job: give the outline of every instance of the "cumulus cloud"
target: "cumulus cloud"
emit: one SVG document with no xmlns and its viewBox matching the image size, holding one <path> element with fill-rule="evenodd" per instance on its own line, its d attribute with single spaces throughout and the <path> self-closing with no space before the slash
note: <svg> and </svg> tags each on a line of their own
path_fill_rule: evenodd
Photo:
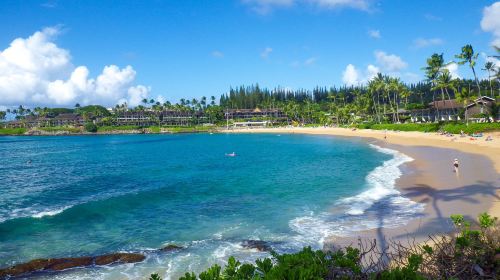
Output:
<svg viewBox="0 0 500 280">
<path fill-rule="evenodd" d="M 418 49 L 432 46 L 442 45 L 444 42 L 445 41 L 440 38 L 416 38 L 413 43 L 413 47 Z"/>
<path fill-rule="evenodd" d="M 369 29 L 368 34 L 371 38 L 379 39 L 381 38 L 381 34 L 379 30 L 370 30 Z"/>
<path fill-rule="evenodd" d="M 262 54 L 260 54 L 262 58 L 267 59 L 272 52 L 274 50 L 270 47 L 266 47 L 261 53 Z"/>
<path fill-rule="evenodd" d="M 483 31 L 493 33 L 494 38 L 492 42 L 492 45 L 500 48 L 500 2 L 496 2 L 491 5 L 484 8 L 483 11 L 483 16 L 480 24 Z"/>
<path fill-rule="evenodd" d="M 329 9 L 349 8 L 361 10 L 365 10 L 366 11 L 370 9 L 370 4 L 371 0 L 242 0 L 242 4 L 243 3 L 251 7 L 252 10 L 260 14 L 264 15 L 270 13 L 273 9 L 278 8 L 283 8 L 290 7 L 294 5 L 302 4 L 306 4 L 313 5 L 320 8 Z"/>
<path fill-rule="evenodd" d="M 410 72 L 401 72 L 409 65 L 395 54 L 388 54 L 382 51 L 375 51 L 374 54 L 376 64 L 370 64 L 363 70 L 359 70 L 352 64 L 348 64 L 342 74 L 342 81 L 347 85 L 352 85 L 365 84 L 379 73 L 384 73 L 391 76 L 400 77 L 412 82 L 415 81 L 418 75 Z"/>
<path fill-rule="evenodd" d="M 54 41 L 59 32 L 58 28 L 51 27 L 36 32 L 27 38 L 18 38 L 11 42 L 10 46 L 0 52 L 0 99 L 1 105 L 15 105 L 19 104 L 32 105 L 73 105 L 77 103 L 84 104 L 100 104 L 111 105 L 119 101 L 126 101 L 132 106 L 140 104 L 134 98 L 139 95 L 146 97 L 150 91 L 149 87 L 133 85 L 136 74 L 135 70 L 130 66 L 121 69 L 115 65 L 104 66 L 102 73 L 95 78 L 91 78 L 87 66 L 80 66 L 76 67 L 72 65 L 69 51 L 57 46 Z M 136 91 L 140 87 L 140 94 Z"/>
<path fill-rule="evenodd" d="M 369 64 L 364 72 L 359 70 L 352 64 L 348 64 L 343 72 L 343 74 L 342 79 L 343 83 L 349 86 L 357 85 L 366 83 L 368 81 L 374 77 L 380 72 L 379 68 L 373 65 Z"/>
<path fill-rule="evenodd" d="M 458 64 L 454 62 L 452 63 L 451 63 L 444 67 L 449 71 L 453 79 L 461 79 L 461 78 L 458 72 Z"/>
<path fill-rule="evenodd" d="M 381 67 L 384 71 L 393 72 L 397 72 L 407 67 L 407 63 L 402 60 L 399 56 L 392 54 L 388 54 L 382 51 L 375 51 L 375 57 L 377 62 Z"/>
</svg>

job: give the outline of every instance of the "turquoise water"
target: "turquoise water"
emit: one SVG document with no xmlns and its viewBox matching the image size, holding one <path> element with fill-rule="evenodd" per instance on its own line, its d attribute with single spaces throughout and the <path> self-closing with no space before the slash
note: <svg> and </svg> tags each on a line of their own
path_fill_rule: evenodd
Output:
<svg viewBox="0 0 500 280">
<path fill-rule="evenodd" d="M 223 264 L 230 254 L 249 261 L 267 254 L 243 248 L 240 242 L 250 239 L 266 240 L 278 252 L 291 252 L 308 245 L 320 249 L 324 238 L 332 234 L 347 235 L 353 231 L 376 227 L 382 222 L 386 226 L 400 225 L 418 213 L 420 205 L 410 203 L 393 188 L 394 180 L 400 175 L 398 166 L 410 159 L 394 151 L 378 148 L 360 140 L 318 136 L 294 135 L 270 135 L 185 134 L 181 135 L 138 135 L 47 137 L 0 137 L 0 267 L 39 258 L 93 255 L 120 251 L 143 252 L 147 255 L 146 261 L 138 264 L 72 270 L 54 275 L 37 275 L 36 278 L 85 279 L 135 279 L 157 271 L 165 277 L 174 279 L 187 270 L 198 271 L 216 262 Z M 178 252 L 162 253 L 154 250 L 173 243 L 187 248 Z M 224 156 L 235 151 L 236 157 Z"/>
</svg>

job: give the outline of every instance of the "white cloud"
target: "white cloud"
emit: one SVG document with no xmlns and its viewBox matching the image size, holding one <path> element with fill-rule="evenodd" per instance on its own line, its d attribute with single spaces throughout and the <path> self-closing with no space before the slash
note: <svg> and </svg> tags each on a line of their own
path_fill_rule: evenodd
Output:
<svg viewBox="0 0 500 280">
<path fill-rule="evenodd" d="M 269 47 L 267 47 L 260 53 L 262 54 L 260 54 L 262 58 L 267 59 L 271 53 L 272 53 L 273 49 Z"/>
<path fill-rule="evenodd" d="M 213 57 L 218 58 L 222 58 L 224 57 L 224 53 L 220 52 L 222 51 L 214 50 L 211 54 Z"/>
<path fill-rule="evenodd" d="M 413 44 L 414 48 L 423 48 L 427 47 L 432 46 L 442 45 L 444 42 L 445 41 L 440 38 L 418 38 L 414 40 Z"/>
<path fill-rule="evenodd" d="M 102 73 L 94 79 L 89 77 L 89 69 L 85 66 L 76 67 L 72 65 L 69 51 L 58 47 L 54 42 L 55 37 L 59 34 L 59 28 L 46 28 L 36 32 L 28 38 L 16 38 L 7 49 L 0 51 L 0 99 L 1 105 L 53 105 L 96 104 L 112 105 L 119 100 L 128 100 L 131 105 L 136 103 L 131 99 L 137 96 L 136 90 L 140 87 L 142 96 L 147 96 L 151 88 L 142 86 L 133 86 L 136 74 L 131 65 L 121 69 L 115 65 L 104 66 Z"/>
<path fill-rule="evenodd" d="M 382 70 L 390 72 L 397 72 L 407 67 L 407 63 L 402 60 L 399 56 L 392 54 L 388 54 L 382 51 L 375 51 L 375 56 L 377 63 L 381 66 Z"/>
<path fill-rule="evenodd" d="M 342 81 L 347 85 L 352 85 L 365 84 L 379 73 L 383 73 L 391 76 L 403 78 L 408 81 L 413 82 L 417 80 L 418 75 L 410 72 L 400 72 L 406 68 L 409 65 L 398 56 L 381 51 L 375 51 L 374 54 L 376 64 L 370 64 L 363 70 L 359 70 L 352 64 L 348 64 L 343 72 Z"/>
<path fill-rule="evenodd" d="M 458 72 L 458 64 L 454 62 L 452 63 L 451 63 L 444 67 L 450 72 L 450 73 L 453 79 L 459 78 L 457 79 L 460 79 L 461 78 Z"/>
<path fill-rule="evenodd" d="M 362 10 L 368 10 L 370 6 L 370 4 L 368 0 L 309 0 L 309 2 L 313 3 L 321 7 L 330 8 L 330 9 L 339 8 L 352 8 Z"/>
<path fill-rule="evenodd" d="M 263 15 L 267 14 L 273 10 L 273 8 L 278 7 L 288 7 L 293 5 L 295 1 L 296 0 L 242 0 L 242 2 L 248 5 L 256 12 Z"/>
<path fill-rule="evenodd" d="M 360 76 L 358 71 L 353 64 L 348 64 L 343 72 L 342 80 L 344 84 L 349 85 L 356 85 L 360 83 L 360 81 L 359 76 Z"/>
<path fill-rule="evenodd" d="M 260 14 L 265 15 L 270 13 L 273 9 L 278 8 L 285 8 L 300 4 L 306 4 L 313 5 L 320 8 L 328 9 L 332 9 L 349 8 L 367 11 L 370 9 L 370 4 L 371 0 L 242 0 L 242 4 L 243 3 L 250 6 L 252 10 Z"/>
<path fill-rule="evenodd" d="M 357 85 L 366 83 L 368 81 L 374 77 L 380 72 L 379 68 L 373 65 L 369 64 L 364 72 L 359 71 L 353 64 L 348 64 L 343 72 L 343 74 L 342 79 L 343 83 L 349 86 Z"/>
<path fill-rule="evenodd" d="M 492 42 L 492 45 L 500 48 L 500 2 L 496 2 L 491 5 L 484 8 L 483 11 L 483 17 L 480 24 L 483 31 L 493 33 L 494 38 Z"/>
<path fill-rule="evenodd" d="M 379 30 L 370 30 L 369 29 L 368 34 L 371 38 L 379 39 L 381 38 L 381 34 Z"/>
</svg>

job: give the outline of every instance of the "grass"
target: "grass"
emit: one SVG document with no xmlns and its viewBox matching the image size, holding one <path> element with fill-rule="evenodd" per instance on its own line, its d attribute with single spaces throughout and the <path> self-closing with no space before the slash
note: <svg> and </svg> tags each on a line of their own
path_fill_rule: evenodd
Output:
<svg viewBox="0 0 500 280">
<path fill-rule="evenodd" d="M 57 127 L 41 127 L 36 129 L 47 132 L 59 132 L 61 131 L 73 133 L 80 133 L 82 129 L 74 127 L 69 127 L 59 126 Z"/>
<path fill-rule="evenodd" d="M 24 134 L 27 130 L 26 128 L 0 128 L 0 135 L 20 135 Z"/>
<path fill-rule="evenodd" d="M 208 132 L 214 129 L 210 127 L 200 126 L 193 126 L 191 127 L 168 127 L 166 128 L 168 132 L 175 133 L 180 133 L 199 132 Z"/>
<path fill-rule="evenodd" d="M 122 131 L 137 130 L 142 128 L 138 126 L 132 126 L 128 125 L 130 126 L 101 126 L 97 128 L 97 132 L 107 132 L 118 131 Z"/>
</svg>

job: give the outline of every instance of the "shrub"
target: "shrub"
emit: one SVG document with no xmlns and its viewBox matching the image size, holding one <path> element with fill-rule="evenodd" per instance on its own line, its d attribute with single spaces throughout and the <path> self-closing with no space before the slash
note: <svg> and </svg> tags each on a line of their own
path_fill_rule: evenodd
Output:
<svg viewBox="0 0 500 280">
<path fill-rule="evenodd" d="M 98 130 L 96 125 L 90 122 L 88 124 L 87 122 L 84 126 L 85 131 L 94 133 Z"/>
</svg>

